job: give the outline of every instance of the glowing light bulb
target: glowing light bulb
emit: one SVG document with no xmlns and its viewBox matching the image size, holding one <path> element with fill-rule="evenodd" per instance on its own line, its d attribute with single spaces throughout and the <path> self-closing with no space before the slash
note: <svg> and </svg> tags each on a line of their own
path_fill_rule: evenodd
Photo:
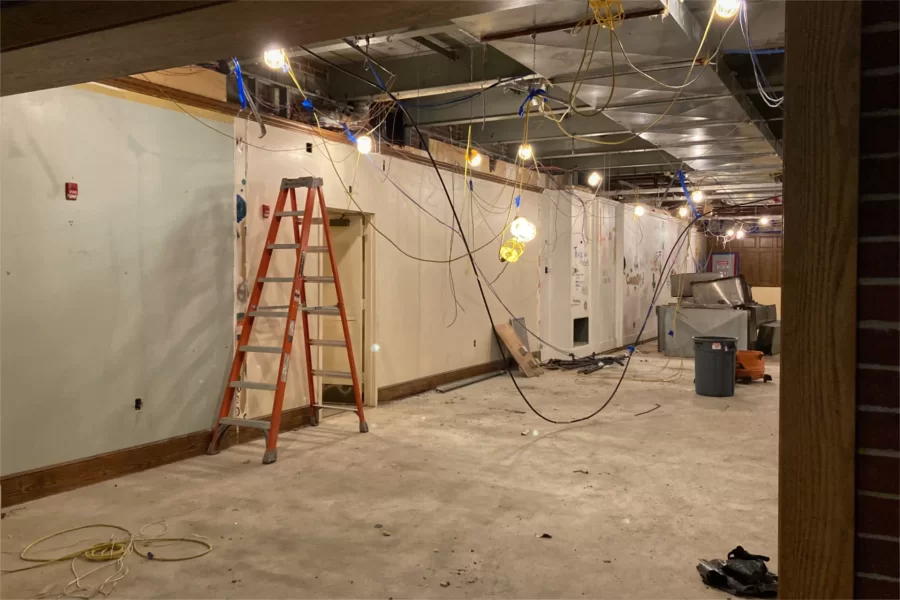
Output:
<svg viewBox="0 0 900 600">
<path fill-rule="evenodd" d="M 516 240 L 523 243 L 528 242 L 534 239 L 536 235 L 536 226 L 529 221 L 524 217 L 517 217 L 510 225 L 510 232 Z"/>
<path fill-rule="evenodd" d="M 696 204 L 702 203 L 705 197 L 704 193 L 700 190 L 692 192 L 691 197 L 692 201 Z"/>
<path fill-rule="evenodd" d="M 716 15 L 721 18 L 725 19 L 729 19 L 735 16 L 739 11 L 741 4 L 741 0 L 717 0 L 714 9 Z"/>
<path fill-rule="evenodd" d="M 532 146 L 529 144 L 521 144 L 518 150 L 518 156 L 521 160 L 525 161 L 529 160 L 532 156 L 533 152 Z"/>
<path fill-rule="evenodd" d="M 678 213 L 679 217 L 684 218 L 688 217 L 688 208 L 685 206 L 683 206 L 679 208 Z"/>
<path fill-rule="evenodd" d="M 373 352 L 377 352 L 380 350 L 380 346 L 378 343 L 374 343 L 373 345 L 372 343 L 371 349 Z"/>
<path fill-rule="evenodd" d="M 638 217 L 644 216 L 645 212 L 645 208 L 641 205 L 637 205 L 634 209 L 634 215 Z"/>
<path fill-rule="evenodd" d="M 602 175 L 595 171 L 589 175 L 588 180 L 589 185 L 593 187 L 597 187 L 602 181 Z"/>
<path fill-rule="evenodd" d="M 467 153 L 466 159 L 469 164 L 474 167 L 478 167 L 482 161 L 482 157 L 480 153 L 476 150 L 470 149 Z"/>
<path fill-rule="evenodd" d="M 517 240 L 511 238 L 502 245 L 499 251 L 501 261 L 513 263 L 517 261 L 524 251 L 524 245 Z"/>
<path fill-rule="evenodd" d="M 357 138 L 357 147 L 358 151 L 362 154 L 369 154 L 373 147 L 373 141 L 371 137 L 366 135 L 364 135 Z"/>
<path fill-rule="evenodd" d="M 737 231 L 736 236 L 737 239 L 742 239 L 746 236 L 746 232 L 742 229 Z"/>
<path fill-rule="evenodd" d="M 730 229 L 726 231 L 726 238 L 730 238 L 734 237 L 735 233 L 736 232 L 732 229 Z"/>
<path fill-rule="evenodd" d="M 769 224 L 770 222 L 770 218 L 766 216 L 760 217 L 759 224 L 765 226 Z"/>
<path fill-rule="evenodd" d="M 285 54 L 283 49 L 273 49 L 265 51 L 263 56 L 264 62 L 269 68 L 276 69 L 282 69 L 285 64 Z"/>
</svg>

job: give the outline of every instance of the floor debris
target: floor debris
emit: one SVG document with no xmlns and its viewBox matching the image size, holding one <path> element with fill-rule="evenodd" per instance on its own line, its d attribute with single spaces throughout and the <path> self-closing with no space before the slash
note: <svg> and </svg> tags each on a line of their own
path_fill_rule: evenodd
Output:
<svg viewBox="0 0 900 600">
<path fill-rule="evenodd" d="M 551 535 L 547 533 L 542 533 L 544 534 L 535 534 L 535 537 L 543 539 L 552 539 L 552 535 Z"/>
<path fill-rule="evenodd" d="M 696 567 L 703 581 L 707 585 L 734 595 L 760 597 L 772 597 L 777 596 L 778 589 L 777 582 L 777 575 L 768 571 L 765 563 L 770 560 L 768 556 L 750 554 L 742 546 L 738 546 L 728 554 L 727 560 L 715 559 L 701 560 Z"/>
</svg>

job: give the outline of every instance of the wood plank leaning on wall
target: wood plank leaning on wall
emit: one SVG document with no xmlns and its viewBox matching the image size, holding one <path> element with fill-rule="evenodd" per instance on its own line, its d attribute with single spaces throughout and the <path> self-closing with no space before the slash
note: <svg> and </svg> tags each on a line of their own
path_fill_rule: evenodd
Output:
<svg viewBox="0 0 900 600">
<path fill-rule="evenodd" d="M 858 167 L 860 4 L 858 0 L 786 2 L 785 219 L 783 297 L 784 342 L 780 399 L 779 510 L 779 595 L 783 598 L 849 598 L 853 596 L 854 480 Z"/>
</svg>

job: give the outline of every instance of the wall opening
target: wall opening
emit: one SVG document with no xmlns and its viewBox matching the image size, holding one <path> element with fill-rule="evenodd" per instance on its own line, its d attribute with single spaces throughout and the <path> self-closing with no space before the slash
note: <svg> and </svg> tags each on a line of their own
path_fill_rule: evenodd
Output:
<svg viewBox="0 0 900 600">
<path fill-rule="evenodd" d="M 583 317 L 581 318 L 577 318 L 573 320 L 573 346 L 579 346 L 589 344 L 589 317 Z"/>
</svg>

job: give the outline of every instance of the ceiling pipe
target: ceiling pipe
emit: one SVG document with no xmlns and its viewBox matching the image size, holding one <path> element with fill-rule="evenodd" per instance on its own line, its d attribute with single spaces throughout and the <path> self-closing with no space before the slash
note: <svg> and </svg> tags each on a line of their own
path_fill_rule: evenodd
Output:
<svg viewBox="0 0 900 600">
<path fill-rule="evenodd" d="M 740 138 L 713 138 L 701 140 L 693 140 L 686 142 L 671 144 L 659 144 L 657 147 L 651 148 L 590 152 L 585 152 L 564 154 L 541 156 L 541 160 L 548 159 L 577 158 L 579 157 L 600 156 L 605 156 L 665 151 L 669 148 L 688 148 L 700 145 L 709 144 L 716 144 L 735 143 L 753 141 L 760 141 L 758 137 L 742 137 Z M 536 144 L 539 140 L 530 140 L 528 141 Z"/>
<path fill-rule="evenodd" d="M 528 74 L 520 77 L 510 78 L 501 78 L 426 88 L 407 90 L 392 93 L 399 100 L 463 92 L 480 90 L 499 83 L 507 83 L 526 82 L 543 78 L 537 74 Z M 376 94 L 378 95 L 357 97 L 350 99 L 355 101 L 368 100 L 375 102 L 391 101 L 390 97 L 385 94 Z"/>
<path fill-rule="evenodd" d="M 481 42 L 485 43 L 510 39 L 525 36 L 534 36 L 543 33 L 549 33 L 574 28 L 581 24 L 583 20 L 560 22 L 550 24 L 500 32 L 485 35 L 481 37 Z M 653 9 L 639 10 L 629 12 L 625 12 L 622 18 L 625 20 L 657 16 L 664 13 L 666 7 L 661 7 Z"/>
</svg>

